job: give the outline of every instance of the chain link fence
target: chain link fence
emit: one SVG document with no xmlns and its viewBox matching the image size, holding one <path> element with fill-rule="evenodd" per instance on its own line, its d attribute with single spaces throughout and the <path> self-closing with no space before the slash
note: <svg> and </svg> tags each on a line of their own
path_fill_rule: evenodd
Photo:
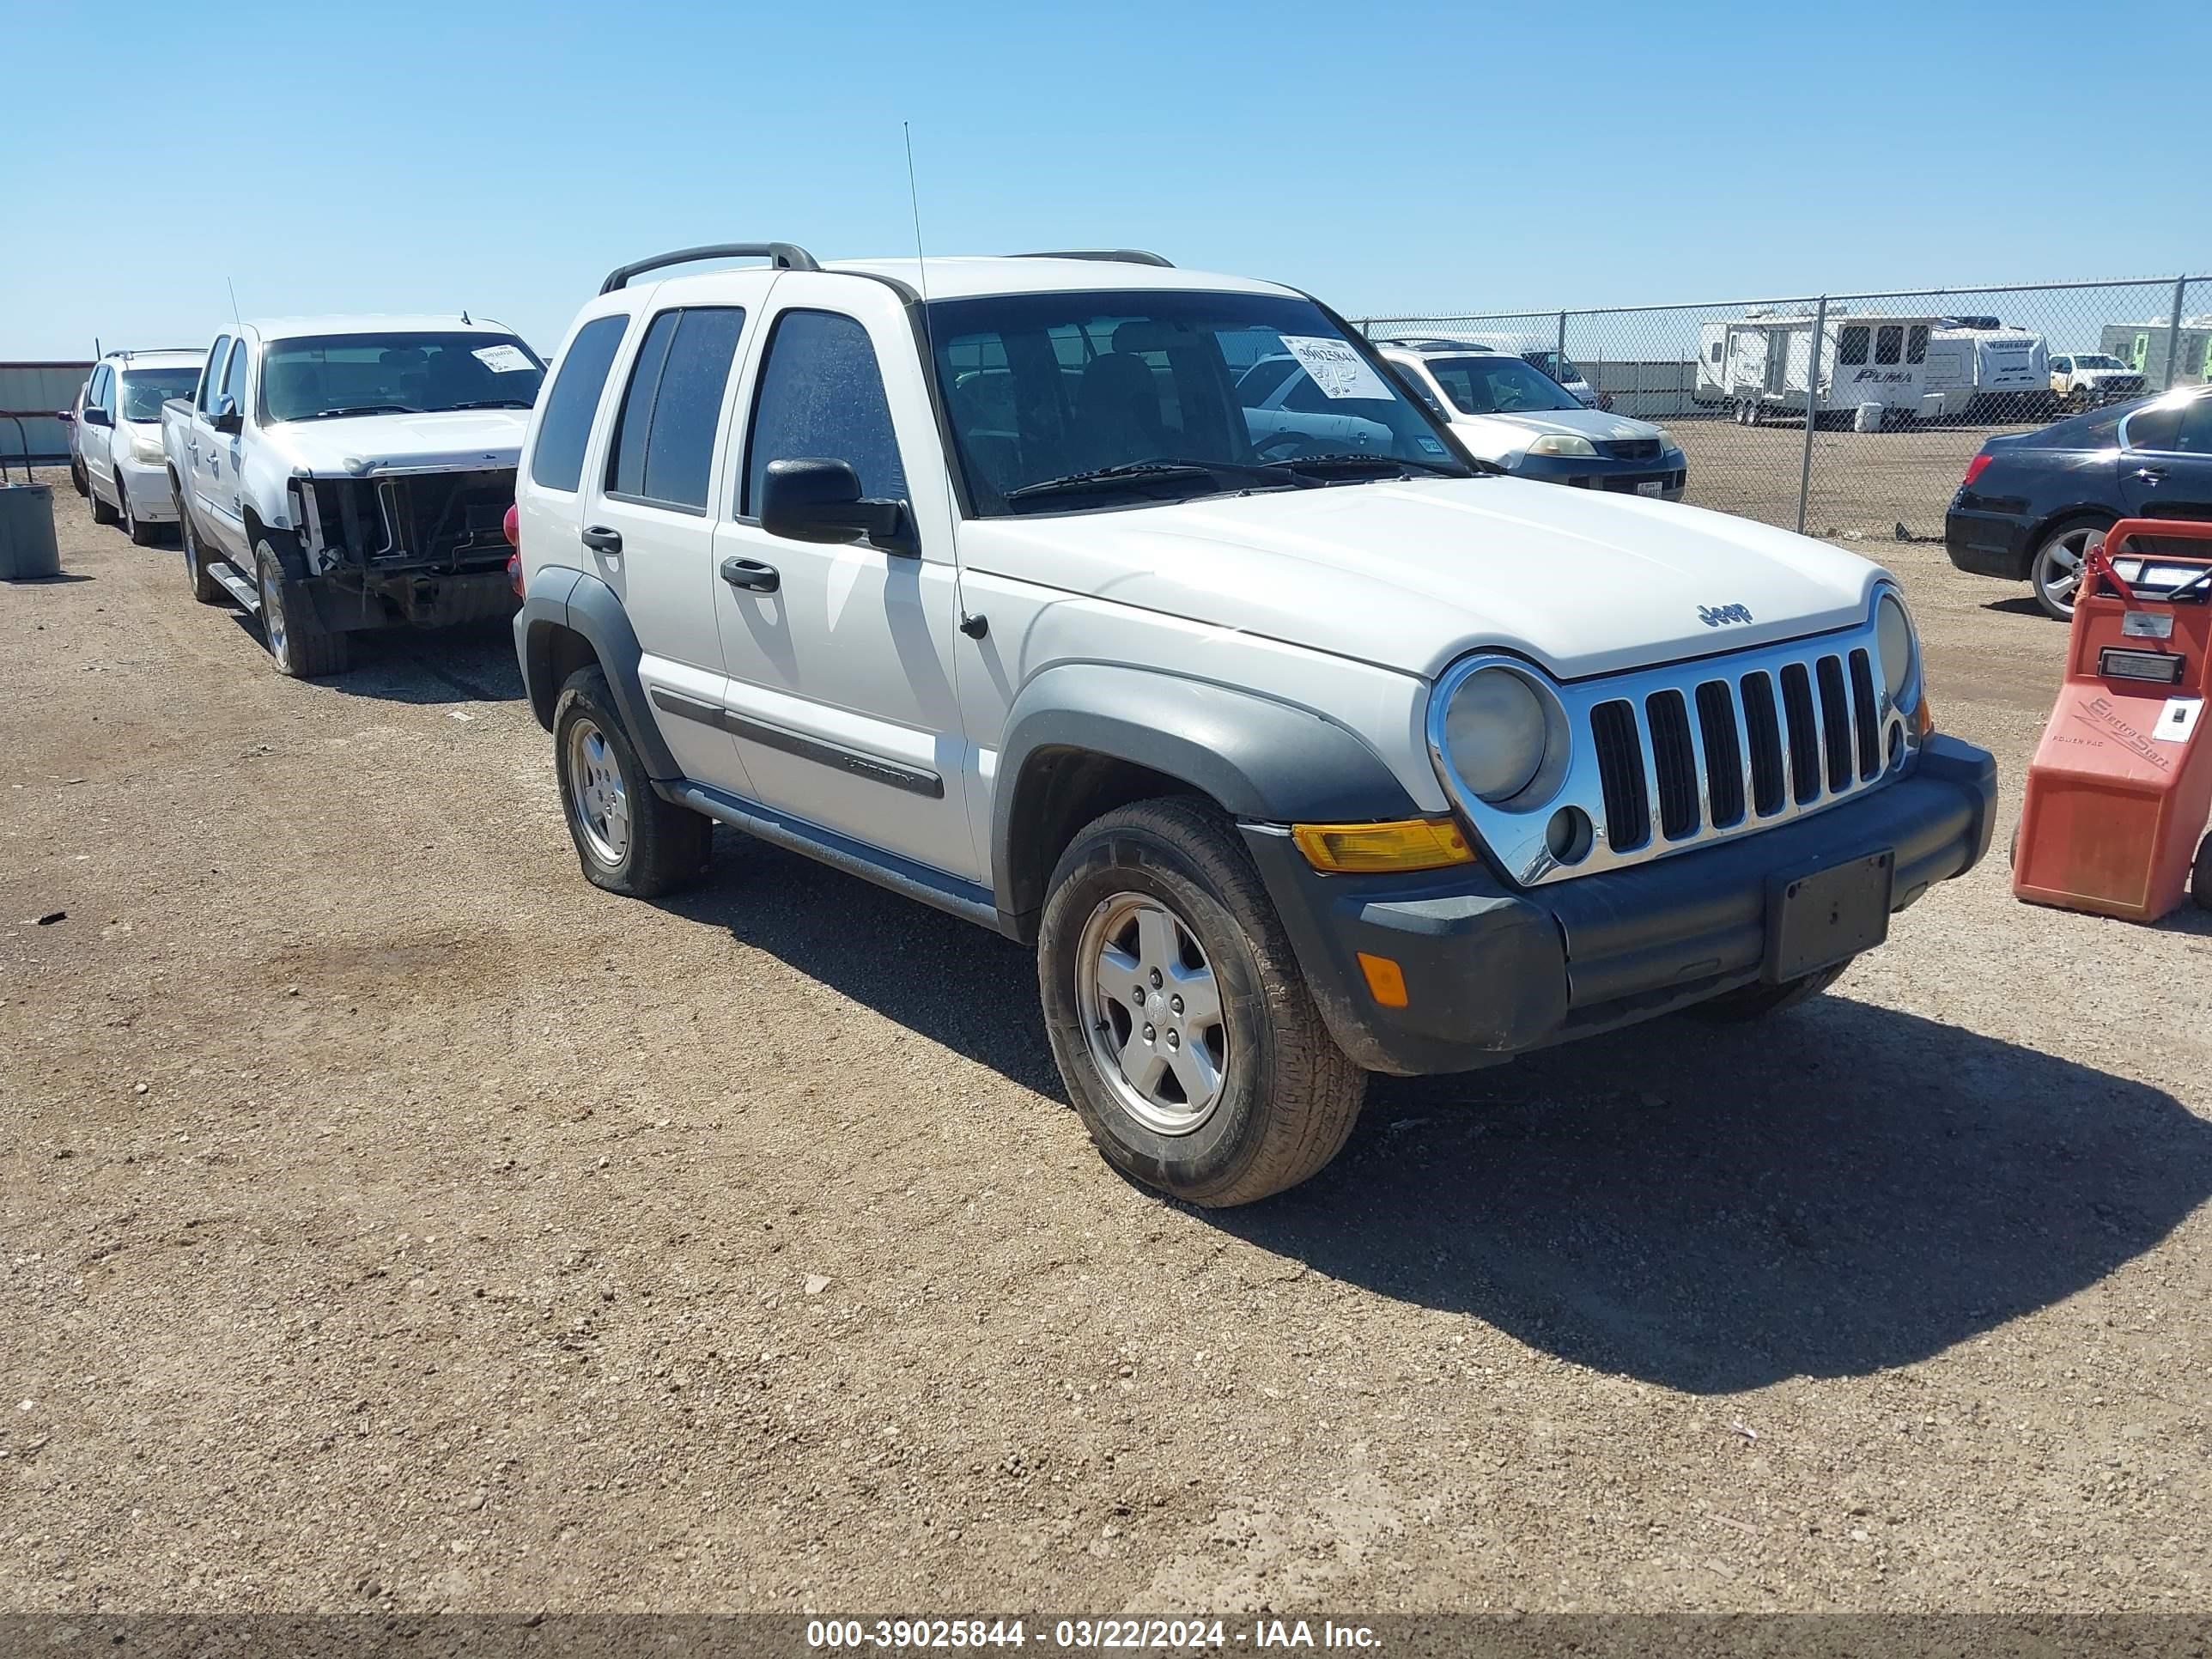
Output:
<svg viewBox="0 0 2212 1659">
<path fill-rule="evenodd" d="M 1838 540 L 1941 539 L 1946 505 L 1984 440 L 2144 393 L 2212 380 L 2212 277 L 2166 277 L 2122 282 L 1937 289 L 1551 312 L 1378 316 L 1358 322 L 1370 338 L 1464 342 L 1522 356 L 1597 408 L 1665 426 L 1687 459 L 1686 501 Z"/>
</svg>

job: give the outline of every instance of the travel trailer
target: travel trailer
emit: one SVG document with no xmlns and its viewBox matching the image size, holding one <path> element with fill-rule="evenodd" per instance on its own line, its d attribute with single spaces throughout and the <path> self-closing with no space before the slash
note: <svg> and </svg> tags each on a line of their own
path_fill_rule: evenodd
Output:
<svg viewBox="0 0 2212 1659">
<path fill-rule="evenodd" d="M 2142 373 L 2147 387 L 2154 390 L 2212 381 L 2212 314 L 2185 315 L 2178 331 L 2168 317 L 2136 323 L 2106 324 L 2101 330 L 2099 349 Z M 2174 359 L 2170 380 L 2167 370 L 2170 348 Z"/>
<path fill-rule="evenodd" d="M 2045 411 L 2051 404 L 2047 342 L 2043 336 L 2016 327 L 2005 327 L 1995 317 L 1952 318 L 1930 335 L 1923 376 L 1925 392 L 1942 393 L 1942 416 L 1981 416 L 2016 418 Z"/>
<path fill-rule="evenodd" d="M 1924 407 L 1927 361 L 1934 331 L 1948 319 L 1936 316 L 1831 313 L 1821 325 L 1817 409 L 1846 416 L 1862 404 L 1880 404 L 1885 425 L 1913 419 L 1935 410 Z M 1815 318 L 1812 313 L 1759 313 L 1701 325 L 1695 399 L 1701 406 L 1728 406 L 1741 422 L 1755 423 L 1766 414 L 1805 411 Z"/>
</svg>

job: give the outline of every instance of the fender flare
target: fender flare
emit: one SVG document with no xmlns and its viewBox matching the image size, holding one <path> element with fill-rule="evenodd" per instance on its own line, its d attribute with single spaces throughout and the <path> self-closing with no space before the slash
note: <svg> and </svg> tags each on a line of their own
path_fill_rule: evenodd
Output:
<svg viewBox="0 0 2212 1659">
<path fill-rule="evenodd" d="M 1272 823 L 1385 820 L 1419 817 L 1421 811 L 1374 748 L 1350 729 L 1315 712 L 1272 697 L 1157 670 L 1094 662 L 1062 665 L 1042 672 L 1024 688 L 1009 709 L 994 789 L 992 839 L 994 896 L 1002 913 L 1016 918 L 1038 908 L 1050 870 L 1024 867 L 1015 841 L 1042 788 L 1038 763 L 1057 752 L 1090 753 L 1139 765 L 1187 784 L 1242 821 Z"/>
<path fill-rule="evenodd" d="M 590 646 L 607 678 L 629 738 L 653 782 L 681 780 L 683 773 L 664 738 L 643 689 L 639 670 L 643 652 L 618 596 L 597 576 L 559 567 L 542 567 L 530 574 L 527 592 L 513 623 L 519 660 L 529 702 L 540 724 L 550 730 L 560 686 L 552 681 L 556 629 L 574 633 Z"/>
</svg>

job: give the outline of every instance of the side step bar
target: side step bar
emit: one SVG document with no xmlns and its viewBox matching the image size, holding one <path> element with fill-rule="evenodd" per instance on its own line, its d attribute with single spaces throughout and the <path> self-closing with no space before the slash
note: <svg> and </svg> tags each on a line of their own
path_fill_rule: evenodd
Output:
<svg viewBox="0 0 2212 1659">
<path fill-rule="evenodd" d="M 245 578 L 228 562 L 215 562 L 210 563 L 208 573 L 226 589 L 235 601 L 251 615 L 258 615 L 262 607 L 257 586 Z"/>
</svg>

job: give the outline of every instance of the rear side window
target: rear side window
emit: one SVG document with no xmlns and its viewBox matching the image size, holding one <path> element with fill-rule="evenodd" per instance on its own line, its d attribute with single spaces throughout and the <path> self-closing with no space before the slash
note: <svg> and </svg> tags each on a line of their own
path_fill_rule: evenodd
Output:
<svg viewBox="0 0 2212 1659">
<path fill-rule="evenodd" d="M 1842 329 L 1838 335 L 1838 362 L 1844 366 L 1863 365 L 1868 360 L 1870 331 L 1866 325 L 1850 325 Z"/>
<path fill-rule="evenodd" d="M 1878 365 L 1894 365 L 1900 361 L 1903 331 L 1899 325 L 1886 325 L 1878 330 L 1875 340 L 1875 360 Z"/>
<path fill-rule="evenodd" d="M 1920 364 L 1925 361 L 1929 338 L 1929 329 L 1925 325 L 1914 325 L 1908 330 L 1906 353 L 1906 361 L 1912 364 Z"/>
<path fill-rule="evenodd" d="M 714 439 L 744 313 L 735 307 L 696 307 L 661 313 L 654 318 L 641 346 L 618 418 L 609 465 L 607 484 L 609 493 L 653 504 L 703 513 L 707 503 Z"/>
<path fill-rule="evenodd" d="M 2177 448 L 2185 404 L 2145 408 L 2126 419 L 2125 443 L 2130 449 L 2169 451 Z"/>
<path fill-rule="evenodd" d="M 572 493 L 578 488 L 590 429 L 611 367 L 629 322 L 626 314 L 595 319 L 580 329 L 557 368 L 552 388 L 546 396 L 532 460 L 531 477 L 540 487 Z"/>
<path fill-rule="evenodd" d="M 853 466 L 866 498 L 904 499 L 907 488 L 877 355 L 864 325 L 848 315 L 796 309 L 782 313 L 770 339 L 756 399 L 747 466 L 744 511 L 752 513 L 769 463 L 783 459 L 842 459 Z"/>
<path fill-rule="evenodd" d="M 2177 447 L 2181 451 L 2202 455 L 2212 454 L 2212 396 L 2200 396 L 2186 405 L 2180 426 Z"/>
</svg>

